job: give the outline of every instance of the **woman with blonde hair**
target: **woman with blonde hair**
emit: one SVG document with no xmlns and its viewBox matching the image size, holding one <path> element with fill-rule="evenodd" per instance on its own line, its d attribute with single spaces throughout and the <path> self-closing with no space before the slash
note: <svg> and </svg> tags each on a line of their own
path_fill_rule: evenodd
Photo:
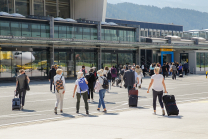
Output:
<svg viewBox="0 0 208 139">
<path fill-rule="evenodd" d="M 57 98 L 55 105 L 54 113 L 57 114 L 57 108 L 60 102 L 60 112 L 63 113 L 63 103 L 65 91 L 65 79 L 62 73 L 63 73 L 62 69 L 57 69 L 56 72 L 56 76 L 54 76 L 54 82 L 55 88 L 56 100 Z"/>
<path fill-rule="evenodd" d="M 149 87 L 147 93 L 149 93 L 149 91 L 152 85 L 153 85 L 152 92 L 153 90 L 153 105 L 154 113 L 152 113 L 156 115 L 156 101 L 157 97 L 158 97 L 160 105 L 162 109 L 162 113 L 163 117 L 165 115 L 164 106 L 162 101 L 163 93 L 163 87 L 165 91 L 165 93 L 167 93 L 166 86 L 164 80 L 163 75 L 159 74 L 160 70 L 159 66 L 158 68 L 157 66 L 154 70 L 154 74 L 155 73 L 151 78 L 151 81 L 149 85 Z"/>
<path fill-rule="evenodd" d="M 102 112 L 107 113 L 106 106 L 105 105 L 104 98 L 106 90 L 107 89 L 104 89 L 102 85 L 103 85 L 104 81 L 104 79 L 107 77 L 104 77 L 102 72 L 101 70 L 97 71 L 98 79 L 98 81 L 100 86 L 99 90 L 100 88 L 99 93 L 99 100 L 98 109 L 96 110 L 100 111 L 101 104 L 104 110 L 104 111 Z"/>
<path fill-rule="evenodd" d="M 83 73 L 84 72 L 78 72 L 77 80 L 75 81 L 75 85 L 73 95 L 73 99 L 75 95 L 75 91 L 76 93 L 77 98 L 76 111 L 77 109 L 76 113 L 79 113 L 80 104 L 80 100 L 81 96 L 82 96 L 85 103 L 86 114 L 89 115 L 89 111 L 88 100 L 87 102 L 88 98 L 88 82 L 86 78 L 84 78 Z"/>
<path fill-rule="evenodd" d="M 135 71 L 138 75 L 139 81 L 139 83 L 137 83 L 139 88 L 141 88 L 141 84 L 142 76 L 142 70 L 139 65 L 136 65 L 136 67 Z"/>
</svg>

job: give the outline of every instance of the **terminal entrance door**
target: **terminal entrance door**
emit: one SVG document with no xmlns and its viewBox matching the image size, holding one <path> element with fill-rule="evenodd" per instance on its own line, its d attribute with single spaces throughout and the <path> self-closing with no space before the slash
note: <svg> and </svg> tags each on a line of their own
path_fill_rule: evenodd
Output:
<svg viewBox="0 0 208 139">
<path fill-rule="evenodd" d="M 174 62 L 174 52 L 170 51 L 161 51 L 161 64 L 162 66 L 164 62 Z M 169 60 L 171 61 L 168 61 Z"/>
<path fill-rule="evenodd" d="M 183 64 L 186 62 L 190 62 L 188 60 L 188 53 L 181 53 L 180 56 L 180 63 Z"/>
</svg>

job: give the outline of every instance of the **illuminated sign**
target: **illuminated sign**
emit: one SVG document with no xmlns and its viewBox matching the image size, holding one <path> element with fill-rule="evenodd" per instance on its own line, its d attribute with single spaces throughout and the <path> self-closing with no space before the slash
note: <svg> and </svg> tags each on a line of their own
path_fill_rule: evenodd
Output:
<svg viewBox="0 0 208 139">
<path fill-rule="evenodd" d="M 174 51 L 174 49 L 161 48 L 160 51 Z"/>
</svg>

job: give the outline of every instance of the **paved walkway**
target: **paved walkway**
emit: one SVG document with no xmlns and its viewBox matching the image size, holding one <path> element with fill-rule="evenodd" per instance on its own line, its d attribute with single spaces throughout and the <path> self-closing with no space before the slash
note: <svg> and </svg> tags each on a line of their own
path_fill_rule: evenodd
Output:
<svg viewBox="0 0 208 139">
<path fill-rule="evenodd" d="M 22 126 L 10 128 L 0 129 L 0 137 L 4 139 L 65 139 L 140 139 L 157 139 L 161 138 L 168 139 L 208 139 L 208 124 L 207 115 L 208 101 L 201 101 L 199 102 L 188 103 L 182 104 L 178 104 L 180 112 L 179 116 L 161 116 L 161 111 L 158 107 L 158 115 L 152 115 L 152 109 L 135 109 L 119 113 L 109 113 L 105 115 L 93 116 L 53 122 L 32 125 Z"/>
</svg>

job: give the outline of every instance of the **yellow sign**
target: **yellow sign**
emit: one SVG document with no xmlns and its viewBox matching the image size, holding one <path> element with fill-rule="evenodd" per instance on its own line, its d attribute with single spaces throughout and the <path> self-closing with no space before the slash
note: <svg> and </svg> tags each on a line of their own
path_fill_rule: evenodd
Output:
<svg viewBox="0 0 208 139">
<path fill-rule="evenodd" d="M 174 49 L 161 48 L 160 51 L 174 51 Z"/>
</svg>

